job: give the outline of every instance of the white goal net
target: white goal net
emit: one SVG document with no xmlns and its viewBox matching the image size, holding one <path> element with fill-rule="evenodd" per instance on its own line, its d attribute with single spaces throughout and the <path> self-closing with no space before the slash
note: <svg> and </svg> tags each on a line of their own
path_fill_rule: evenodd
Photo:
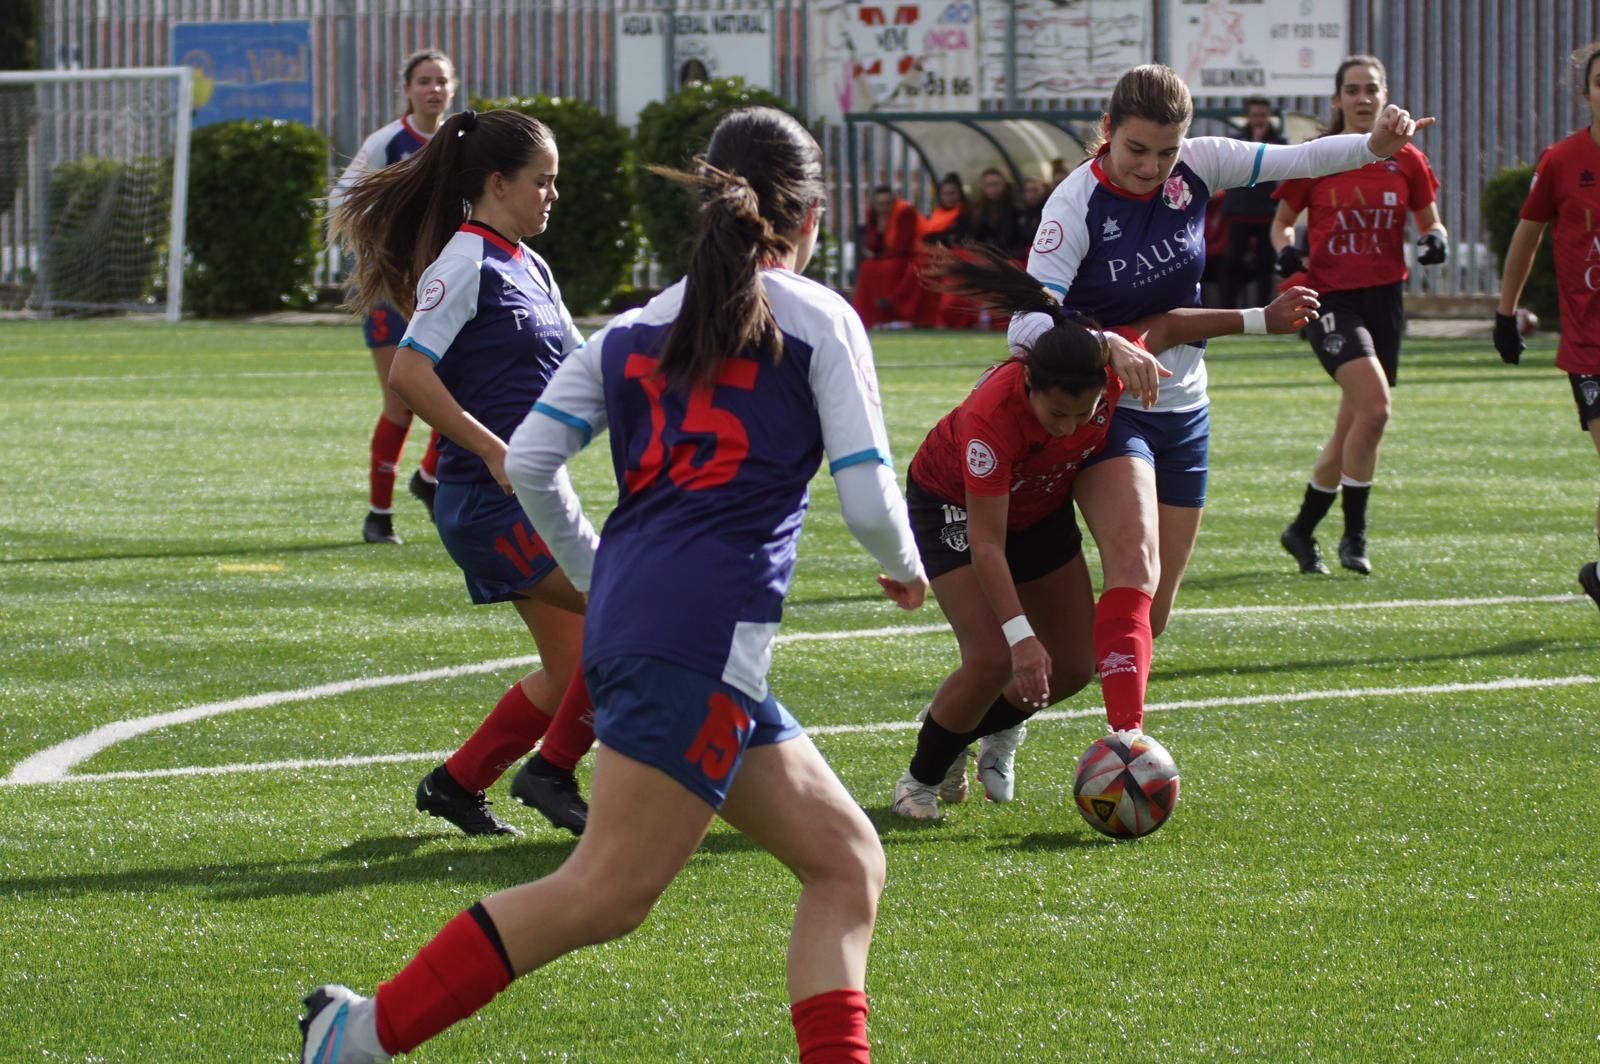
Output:
<svg viewBox="0 0 1600 1064">
<path fill-rule="evenodd" d="M 181 316 L 183 247 L 191 119 L 191 71 L 187 66 L 90 70 L 0 72 L 0 311 L 25 311 L 46 316 L 135 312 L 158 313 L 173 321 Z"/>
</svg>

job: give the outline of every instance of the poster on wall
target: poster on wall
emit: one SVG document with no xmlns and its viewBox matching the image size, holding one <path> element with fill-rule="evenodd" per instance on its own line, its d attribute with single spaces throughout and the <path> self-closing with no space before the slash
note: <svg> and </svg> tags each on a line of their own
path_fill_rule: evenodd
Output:
<svg viewBox="0 0 1600 1064">
<path fill-rule="evenodd" d="M 810 99 L 811 116 L 838 122 L 845 113 L 872 111 L 969 111 L 978 109 L 980 93 L 978 4 L 973 0 L 940 0 L 930 3 L 868 3 L 857 0 L 819 0 L 811 10 Z"/>
<path fill-rule="evenodd" d="M 770 90 L 774 87 L 772 6 L 768 0 L 747 0 L 714 8 L 680 0 L 672 29 L 674 87 L 694 81 L 741 76 L 748 84 Z M 648 11 L 618 11 L 615 17 L 616 63 L 616 120 L 632 128 L 645 105 L 663 98 L 666 88 L 667 14 Z"/>
<path fill-rule="evenodd" d="M 194 122 L 197 127 L 240 119 L 279 119 L 313 125 L 313 96 L 310 22 L 302 21 L 274 21 L 175 23 L 171 30 L 171 53 L 177 64 L 194 68 Z"/>
<path fill-rule="evenodd" d="M 1006 100 L 1008 10 L 1017 18 L 1016 41 L 1017 100 L 1019 104 L 1084 95 L 1097 96 L 1108 93 L 1124 70 L 1153 59 L 1150 0 L 1018 0 L 1014 4 L 990 3 L 984 5 L 982 80 L 984 96 L 998 100 Z"/>
<path fill-rule="evenodd" d="M 1264 4 L 1256 0 L 1180 0 L 1167 4 L 1167 39 L 1171 52 L 1170 64 L 1180 71 L 1195 97 L 1261 94 L 1272 96 L 1329 94 L 1333 72 L 1348 51 L 1348 0 L 1290 0 Z"/>
</svg>

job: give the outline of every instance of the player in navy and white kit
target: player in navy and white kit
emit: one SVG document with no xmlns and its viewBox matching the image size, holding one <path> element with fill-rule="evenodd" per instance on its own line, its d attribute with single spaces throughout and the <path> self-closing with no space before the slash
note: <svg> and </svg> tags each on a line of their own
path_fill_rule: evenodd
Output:
<svg viewBox="0 0 1600 1064">
<path fill-rule="evenodd" d="M 584 685 L 574 681 L 581 652 L 583 602 L 513 498 L 504 468 L 506 441 L 567 355 L 582 343 L 548 266 L 519 240 L 545 231 L 555 201 L 559 156 L 553 136 L 541 122 L 512 111 L 468 112 L 447 119 L 434 142 L 412 159 L 366 176 L 350 188 L 333 218 L 333 230 L 359 251 L 357 280 L 363 297 L 385 296 L 412 313 L 391 368 L 389 383 L 405 404 L 442 433 L 435 515 L 441 542 L 462 570 L 473 603 L 512 602 L 539 647 L 542 666 L 513 684 L 466 743 L 418 786 L 417 809 L 447 819 L 470 834 L 521 834 L 486 808 L 485 789 L 551 731 L 542 751 L 518 777 L 512 793 L 573 832 L 582 833 L 584 811 L 571 770 L 592 742 Z M 550 761 L 551 742 L 571 756 Z"/>
<path fill-rule="evenodd" d="M 402 88 L 408 106 L 404 115 L 368 136 L 329 194 L 330 209 L 337 208 L 349 188 L 361 177 L 410 157 L 428 143 L 450 107 L 457 81 L 454 65 L 442 51 L 425 48 L 406 57 L 402 70 Z M 362 527 L 365 541 L 398 544 L 402 542 L 393 529 L 392 502 L 397 467 L 413 414 L 389 386 L 389 372 L 398 342 L 407 328 L 406 317 L 389 302 L 365 306 L 363 332 L 379 378 L 383 407 L 371 437 L 369 477 L 369 512 Z M 434 431 L 419 469 L 413 475 L 408 489 L 423 502 L 432 516 L 439 437 Z"/>
<path fill-rule="evenodd" d="M 940 608 L 950 622 L 960 651 L 960 665 L 942 681 L 924 713 L 911 764 L 894 786 L 891 813 L 915 820 L 939 819 L 939 800 L 962 802 L 969 792 L 966 747 L 981 739 L 977 774 L 990 801 L 1009 802 L 1014 792 L 1013 760 L 1030 714 L 1081 689 L 1095 672 L 1095 661 L 1130 653 L 1121 633 L 1095 626 L 1095 604 L 1070 495 L 1077 472 L 1104 446 L 1123 387 L 1103 337 L 1056 304 L 1052 296 L 1000 251 L 979 246 L 935 259 L 927 279 L 997 314 L 1045 313 L 1054 325 L 1035 337 L 1029 349 L 985 373 L 971 393 L 929 433 L 909 465 L 907 493 L 913 531 Z M 1115 330 L 1144 349 L 1240 332 L 1251 316 L 1260 315 L 1270 332 L 1291 333 L 1316 317 L 1317 300 L 1308 288 L 1291 288 L 1262 311 L 1175 309 Z M 1120 667 L 1099 669 L 1108 721 L 1121 722 L 1142 713 L 1143 689 L 1131 658 Z"/>
<path fill-rule="evenodd" d="M 330 985 L 308 997 L 304 1061 L 375 1061 L 412 1048 L 480 1008 L 513 980 L 581 947 L 619 937 L 636 928 L 699 845 L 713 817 L 719 815 L 788 865 L 802 881 L 787 961 L 791 1010 L 802 1062 L 867 1062 L 865 967 L 884 871 L 883 851 L 871 823 L 769 688 L 766 678 L 813 476 L 826 455 L 847 524 L 887 571 L 879 584 L 904 609 L 921 605 L 927 587 L 892 471 L 869 343 L 860 320 L 843 297 L 799 275 L 815 245 L 824 189 L 820 149 L 798 121 L 771 108 L 735 110 L 721 120 L 695 176 L 660 171 L 701 191 L 703 227 L 686 277 L 644 307 L 615 319 L 565 362 L 512 440 L 508 467 L 519 496 L 576 586 L 590 593 L 585 664 L 596 707 L 597 750 L 588 830 L 564 865 L 546 878 L 492 895 L 459 916 L 371 1000 Z M 620 498 L 599 542 L 561 470 L 569 457 L 607 428 Z"/>
<path fill-rule="evenodd" d="M 1541 155 L 1505 259 L 1494 333 L 1495 346 L 1506 363 L 1517 364 L 1525 345 L 1519 328 L 1517 306 L 1545 231 L 1553 222 L 1554 260 L 1562 328 L 1555 366 L 1568 374 L 1581 428 L 1588 432 L 1600 452 L 1600 175 L 1600 45 L 1598 41 L 1574 52 L 1571 62 L 1576 95 L 1589 107 L 1590 124 L 1553 145 Z M 1578 582 L 1590 599 L 1600 606 L 1600 563 L 1589 561 L 1579 569 Z M 1600 538 L 1600 504 L 1596 504 L 1595 531 Z"/>
<path fill-rule="evenodd" d="M 1439 182 L 1422 151 L 1409 144 L 1388 159 L 1339 174 L 1284 182 L 1273 193 L 1279 204 L 1269 233 L 1282 276 L 1294 277 L 1308 270 L 1307 283 L 1323 296 L 1323 315 L 1305 334 L 1323 367 L 1341 389 L 1334 429 L 1318 455 L 1298 513 L 1279 539 L 1304 573 L 1328 573 L 1313 533 L 1337 496 L 1342 500 L 1344 531 L 1337 550 L 1341 567 L 1365 575 L 1372 573 L 1367 553 L 1367 509 L 1396 379 L 1405 318 L 1402 286 L 1409 274 L 1405 256 L 1406 217 L 1412 214 L 1420 233 L 1416 259 L 1421 266 L 1445 262 L 1449 240 L 1435 201 Z M 1336 72 L 1331 133 L 1370 133 L 1387 100 L 1387 74 L 1381 62 L 1368 54 L 1343 59 Z M 1296 219 L 1304 211 L 1308 220 L 1308 256 L 1304 260 L 1295 244 Z"/>
<path fill-rule="evenodd" d="M 1187 88 L 1174 70 L 1154 63 L 1130 69 L 1119 79 L 1100 127 L 1106 143 L 1056 188 L 1047 202 L 1027 267 L 1067 308 L 1110 326 L 1127 324 L 1161 311 L 1199 305 L 1199 282 L 1205 263 L 1204 226 L 1206 205 L 1213 190 L 1338 172 L 1390 157 L 1433 119 L 1417 120 L 1391 104 L 1371 134 L 1326 137 L 1296 146 L 1251 143 L 1224 137 L 1186 137 L 1194 108 Z M 1164 629 L 1199 530 L 1206 490 L 1209 427 L 1203 342 L 1162 350 L 1158 363 L 1130 363 L 1132 375 L 1123 374 L 1130 394 L 1115 411 L 1107 446 L 1077 477 L 1073 495 L 1101 552 L 1104 590 L 1096 609 L 1095 629 L 1122 632 L 1133 645 L 1141 691 L 1147 679 L 1151 640 Z M 1051 320 L 1038 314 L 1014 317 L 1009 334 L 1013 346 L 1024 348 Z M 1264 332 L 1264 324 L 1255 318 L 1247 331 Z M 1126 340 L 1112 335 L 1113 347 L 1126 347 Z"/>
</svg>

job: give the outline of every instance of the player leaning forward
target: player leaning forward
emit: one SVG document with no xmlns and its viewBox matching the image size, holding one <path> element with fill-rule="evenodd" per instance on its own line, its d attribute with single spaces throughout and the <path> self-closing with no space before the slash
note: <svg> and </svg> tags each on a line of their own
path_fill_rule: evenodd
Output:
<svg viewBox="0 0 1600 1064">
<path fill-rule="evenodd" d="M 641 923 L 719 815 L 793 870 L 801 882 L 788 959 L 788 989 L 801 1062 L 867 1062 L 865 968 L 884 872 L 884 854 L 873 827 L 796 722 L 768 690 L 766 672 L 790 579 L 810 480 L 826 453 L 847 524 L 885 568 L 884 592 L 905 609 L 920 606 L 928 589 L 892 470 L 870 348 L 859 318 L 840 296 L 798 274 L 813 251 L 824 192 L 820 149 L 798 121 L 774 109 L 736 110 L 719 123 L 697 173 L 666 175 L 701 192 L 703 227 L 686 277 L 639 310 L 622 315 L 565 360 L 512 440 L 506 466 L 519 497 L 573 584 L 589 593 L 584 657 L 598 740 L 587 829 L 567 862 L 545 879 L 496 893 L 458 916 L 370 1001 L 331 985 L 308 997 L 304 1061 L 375 1061 L 414 1047 L 483 1006 L 512 981 L 573 950 L 627 934 Z M 607 428 L 620 498 L 598 542 L 562 470 L 567 459 Z"/>
<path fill-rule="evenodd" d="M 1341 172 L 1393 156 L 1434 119 L 1415 120 L 1399 106 L 1386 107 L 1371 133 L 1330 136 L 1293 146 L 1246 142 L 1224 137 L 1187 137 L 1194 104 L 1175 70 L 1153 63 L 1131 69 L 1118 80 L 1102 123 L 1103 145 L 1051 193 L 1027 268 L 1066 308 L 1109 326 L 1126 325 L 1163 311 L 1200 305 L 1199 282 L 1205 263 L 1204 212 L 1213 190 Z M 1178 344 L 1158 354 L 1170 377 L 1129 380 L 1129 391 L 1141 404 L 1123 399 L 1114 412 L 1106 447 L 1079 472 L 1072 494 L 1100 550 L 1104 587 L 1094 615 L 1095 651 L 1103 676 L 1107 659 L 1117 662 L 1120 681 L 1130 661 L 1138 697 L 1109 721 L 1115 730 L 1140 728 L 1153 639 L 1164 629 L 1195 543 L 1205 502 L 1208 462 L 1209 420 L 1204 342 Z M 1044 313 L 1014 317 L 1008 339 L 1022 350 L 1053 323 Z M 1007 628 L 1014 649 L 1033 637 L 1025 623 Z M 1251 331 L 1265 332 L 1261 319 L 1254 319 Z M 1110 334 L 1114 346 L 1128 341 Z"/>
</svg>

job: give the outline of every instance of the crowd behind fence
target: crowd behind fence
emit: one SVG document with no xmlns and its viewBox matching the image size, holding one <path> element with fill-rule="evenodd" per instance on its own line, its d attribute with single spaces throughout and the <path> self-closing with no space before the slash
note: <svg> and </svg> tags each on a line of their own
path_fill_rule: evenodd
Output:
<svg viewBox="0 0 1600 1064">
<path fill-rule="evenodd" d="M 663 10 L 660 0 L 43 0 L 43 65 L 97 67 L 169 65 L 171 26 L 184 21 L 298 19 L 312 24 L 315 122 L 343 156 L 353 152 L 363 134 L 393 118 L 398 106 L 398 72 L 403 55 L 422 45 L 438 46 L 458 60 L 466 94 L 492 98 L 539 93 L 581 97 L 609 110 L 615 106 L 615 18 L 619 13 Z M 1411 291 L 1453 296 L 1485 296 L 1497 290 L 1497 268 L 1488 253 L 1480 200 L 1482 187 L 1499 169 L 1534 160 L 1539 150 L 1583 123 L 1567 77 L 1564 56 L 1600 34 L 1596 5 L 1555 0 L 1456 0 L 1446 3 L 1349 0 L 1348 50 L 1376 54 L 1389 68 L 1392 97 L 1416 113 L 1438 116 L 1440 127 L 1420 140 L 1441 180 L 1440 211 L 1456 247 L 1449 269 L 1413 276 Z M 860 126 L 850 132 L 863 167 L 857 187 L 891 184 L 924 209 L 934 191 L 904 138 L 882 127 Z M 804 111 L 807 101 L 807 2 L 772 0 L 773 91 Z M 822 131 L 834 197 L 830 218 L 848 217 L 838 200 L 844 186 L 845 128 L 833 124 Z M 1097 95 L 1027 101 L 1019 106 L 1038 111 L 1096 109 L 1105 101 Z M 1274 98 L 1279 111 L 1327 115 L 1328 94 Z M 846 240 L 829 280 L 846 284 L 852 241 Z M 1152 26 L 1179 0 L 1149 0 Z M 984 109 L 1006 109 L 1013 102 L 991 94 L 980 101 Z M 1211 98 L 1206 106 L 1240 108 L 1243 98 Z M 1170 61 L 1157 34 L 1152 58 Z M 739 0 L 709 0 L 713 8 Z"/>
</svg>

